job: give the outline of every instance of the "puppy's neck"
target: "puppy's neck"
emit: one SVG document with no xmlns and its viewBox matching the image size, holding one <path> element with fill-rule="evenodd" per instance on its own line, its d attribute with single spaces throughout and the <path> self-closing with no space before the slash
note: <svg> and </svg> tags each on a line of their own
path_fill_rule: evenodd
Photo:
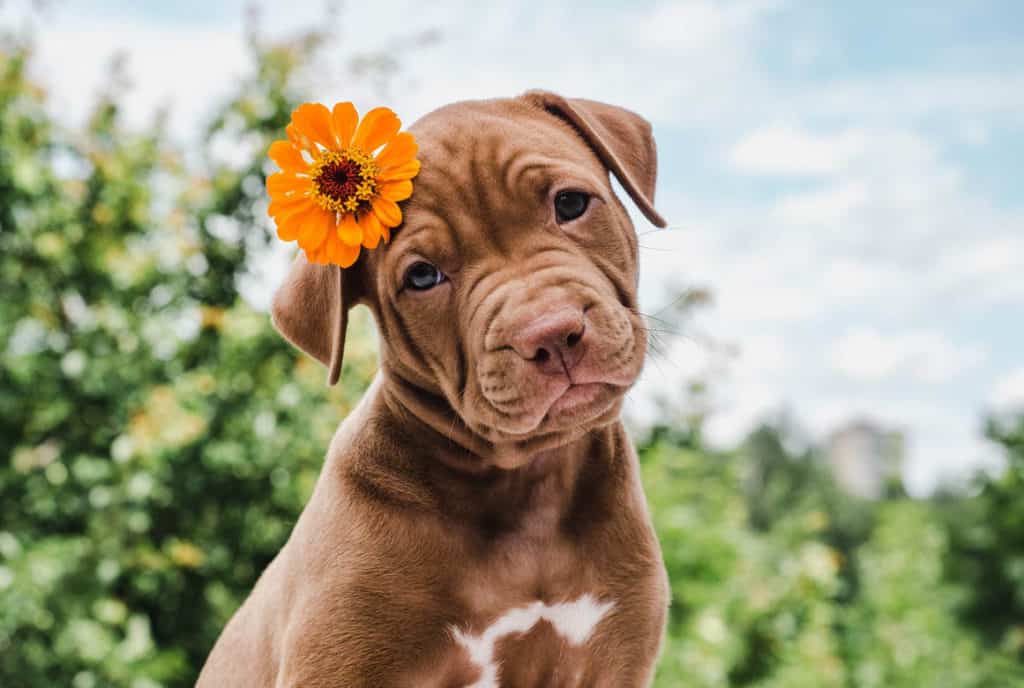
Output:
<svg viewBox="0 0 1024 688">
<path fill-rule="evenodd" d="M 385 369 L 380 372 L 379 388 L 382 400 L 394 416 L 418 428 L 417 439 L 422 439 L 438 459 L 454 470 L 471 474 L 483 473 L 496 469 L 508 470 L 527 469 L 532 472 L 543 471 L 545 467 L 554 462 L 553 455 L 585 438 L 590 432 L 582 429 L 527 437 L 523 439 L 497 442 L 482 436 L 471 429 L 442 395 L 427 390 Z"/>
<path fill-rule="evenodd" d="M 476 527 L 486 536 L 515 531 L 551 532 L 567 523 L 598 522 L 601 518 L 577 519 L 581 510 L 595 515 L 612 512 L 612 495 L 626 478 L 628 442 L 620 422 L 606 424 L 546 446 L 514 448 L 512 457 L 477 437 L 457 421 L 436 412 L 424 413 L 424 400 L 395 385 L 395 381 L 382 373 L 367 395 L 367 418 L 372 419 L 362 441 L 374 443 L 355 453 L 356 461 L 348 464 L 346 474 L 372 499 L 403 503 L 416 509 L 440 513 L 449 521 Z"/>
</svg>

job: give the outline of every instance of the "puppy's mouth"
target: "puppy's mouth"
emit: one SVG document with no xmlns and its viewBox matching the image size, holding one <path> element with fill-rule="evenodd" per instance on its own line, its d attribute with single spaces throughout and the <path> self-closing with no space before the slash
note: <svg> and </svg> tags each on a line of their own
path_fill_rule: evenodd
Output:
<svg viewBox="0 0 1024 688">
<path fill-rule="evenodd" d="M 560 392 L 556 391 L 549 400 L 545 411 L 542 405 L 533 416 L 534 422 L 530 428 L 508 434 L 524 436 L 540 431 L 549 432 L 556 432 L 573 428 L 584 429 L 592 422 L 607 414 L 622 397 L 624 387 L 612 383 L 599 381 L 578 383 L 566 380 Z"/>
<path fill-rule="evenodd" d="M 607 383 L 596 382 L 586 383 L 574 383 L 570 382 L 564 392 L 553 401 L 545 416 L 549 419 L 569 415 L 578 415 L 588 410 L 592 407 L 599 405 L 603 407 L 608 405 L 608 392 L 613 391 L 613 386 Z"/>
</svg>

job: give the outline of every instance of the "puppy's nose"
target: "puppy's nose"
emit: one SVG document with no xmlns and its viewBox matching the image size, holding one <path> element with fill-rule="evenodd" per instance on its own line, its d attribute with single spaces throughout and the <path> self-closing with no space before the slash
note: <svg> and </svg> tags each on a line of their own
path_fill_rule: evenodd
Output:
<svg viewBox="0 0 1024 688">
<path fill-rule="evenodd" d="M 543 373 L 551 375 L 560 375 L 569 371 L 581 360 L 585 351 L 585 321 L 583 311 L 577 308 L 564 308 L 540 316 L 530 322 L 513 336 L 512 346 L 521 357 L 536 364 Z"/>
</svg>

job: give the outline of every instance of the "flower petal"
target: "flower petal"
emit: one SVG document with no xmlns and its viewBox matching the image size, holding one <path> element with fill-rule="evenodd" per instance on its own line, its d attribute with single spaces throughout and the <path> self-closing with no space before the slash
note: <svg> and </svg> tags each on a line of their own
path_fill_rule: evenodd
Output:
<svg viewBox="0 0 1024 688">
<path fill-rule="evenodd" d="M 277 221 L 277 235 L 282 241 L 289 242 L 294 240 L 298 237 L 299 223 L 292 220 L 290 221 Z"/>
<path fill-rule="evenodd" d="M 339 244 L 336 237 L 331 237 L 331 233 L 329 232 L 320 248 L 318 257 L 322 264 L 327 265 L 332 263 L 336 252 L 336 248 Z"/>
<path fill-rule="evenodd" d="M 304 249 L 308 260 L 313 263 L 322 265 L 326 263 L 326 249 L 323 245 L 316 249 L 308 250 Z"/>
<path fill-rule="evenodd" d="M 289 123 L 285 129 L 288 140 L 300 151 L 308 151 L 312 154 L 316 152 L 316 146 L 303 134 L 297 129 L 293 123 Z"/>
<path fill-rule="evenodd" d="M 331 126 L 331 112 L 321 103 L 304 103 L 294 110 L 292 114 L 292 121 L 299 132 L 315 143 L 327 148 L 334 148 L 334 138 Z"/>
<path fill-rule="evenodd" d="M 382 231 L 382 237 L 385 243 L 388 243 L 390 240 L 390 229 L 387 227 L 382 225 L 381 229 Z"/>
<path fill-rule="evenodd" d="M 416 159 L 399 166 L 383 170 L 377 177 L 378 181 L 383 182 L 410 179 L 417 175 L 420 169 L 420 162 Z"/>
<path fill-rule="evenodd" d="M 283 232 L 289 235 L 291 238 L 284 241 L 288 242 L 292 242 L 299 238 L 299 232 L 303 224 L 312 212 L 319 210 L 319 206 L 312 205 L 292 211 L 282 215 L 274 215 L 273 220 L 278 227 L 278 235 L 280 236 Z"/>
<path fill-rule="evenodd" d="M 360 252 L 360 245 L 358 244 L 351 246 L 338 241 L 336 245 L 336 250 L 332 260 L 342 268 L 350 267 L 358 259 Z"/>
<path fill-rule="evenodd" d="M 268 216 L 274 217 L 287 216 L 296 210 L 314 203 L 308 196 L 279 196 L 271 201 L 268 207 L 267 212 Z"/>
<path fill-rule="evenodd" d="M 345 213 L 338 224 L 337 229 L 337 237 L 344 243 L 348 245 L 359 245 L 363 238 L 363 231 L 352 213 Z"/>
<path fill-rule="evenodd" d="M 390 227 L 400 226 L 402 219 L 401 211 L 395 202 L 378 196 L 373 198 L 371 202 L 372 208 L 383 226 Z"/>
<path fill-rule="evenodd" d="M 381 197 L 396 202 L 404 200 L 410 197 L 413 191 L 413 185 L 411 181 L 407 180 L 388 182 L 381 185 L 380 192 Z"/>
<path fill-rule="evenodd" d="M 306 203 L 308 204 L 296 206 L 273 216 L 275 222 L 279 227 L 286 224 L 296 223 L 299 227 L 307 216 L 312 212 L 319 209 L 319 206 L 312 202 Z"/>
<path fill-rule="evenodd" d="M 310 213 L 300 226 L 298 238 L 299 245 L 307 251 L 314 250 L 322 245 L 329 231 L 334 229 L 335 214 L 318 208 L 316 212 Z"/>
<path fill-rule="evenodd" d="M 363 212 L 359 219 L 359 224 L 362 229 L 362 245 L 368 249 L 373 249 L 377 247 L 380 241 L 383 228 L 375 213 L 371 212 Z"/>
<path fill-rule="evenodd" d="M 408 132 L 403 132 L 394 136 L 377 157 L 376 162 L 380 169 L 385 170 L 392 167 L 398 167 L 412 160 L 418 152 L 418 146 L 413 135 Z"/>
<path fill-rule="evenodd" d="M 288 194 L 296 194 L 300 195 L 309 191 L 311 187 L 311 180 L 307 177 L 299 177 L 289 173 L 281 172 L 268 176 L 266 186 L 268 192 L 275 201 L 279 197 L 287 197 Z"/>
<path fill-rule="evenodd" d="M 388 142 L 399 130 L 401 126 L 401 122 L 394 112 L 385 107 L 378 107 L 368 112 L 360 124 L 352 141 L 352 146 L 359 149 L 365 153 L 370 154 L 382 145 Z"/>
<path fill-rule="evenodd" d="M 332 124 L 333 132 L 339 148 L 344 149 L 349 147 L 358 122 L 358 114 L 356 109 L 351 102 L 343 102 L 334 105 L 332 113 Z"/>
<path fill-rule="evenodd" d="M 319 250 L 322 254 L 323 259 L 326 264 L 334 263 L 337 251 L 337 247 L 340 243 L 337 237 L 334 233 L 329 232 Z"/>
<path fill-rule="evenodd" d="M 330 264 L 335 262 L 340 242 L 334 232 L 329 232 L 319 250 L 321 259 L 324 264 Z"/>
<path fill-rule="evenodd" d="M 304 173 L 308 171 L 309 165 L 302 156 L 300 151 L 289 141 L 278 140 L 272 143 L 268 151 L 269 157 L 284 171 L 295 173 Z"/>
<path fill-rule="evenodd" d="M 277 233 L 280 239 L 284 241 L 293 241 L 297 239 L 304 224 L 312 215 L 320 210 L 318 206 L 310 202 L 307 205 L 285 215 L 274 216 L 275 222 L 277 226 Z"/>
</svg>

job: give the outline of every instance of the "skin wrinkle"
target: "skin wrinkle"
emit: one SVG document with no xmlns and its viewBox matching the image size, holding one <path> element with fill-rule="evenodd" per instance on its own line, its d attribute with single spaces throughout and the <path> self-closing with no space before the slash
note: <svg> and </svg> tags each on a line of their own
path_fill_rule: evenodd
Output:
<svg viewBox="0 0 1024 688">
<path fill-rule="evenodd" d="M 523 178 L 532 172 L 537 171 L 543 179 L 552 167 L 552 161 L 542 156 L 523 149 L 513 151 L 512 155 L 507 155 L 502 165 L 504 186 L 504 191 L 508 197 L 515 197 L 520 189 L 530 190 L 539 188 L 542 194 L 547 191 L 547 184 L 531 184 Z"/>
<path fill-rule="evenodd" d="M 492 321 L 500 304 L 496 299 L 476 298 L 479 290 L 484 288 L 485 283 L 495 282 L 499 283 L 491 290 L 492 294 L 503 287 L 497 272 L 489 272 L 481 269 L 473 282 L 466 288 L 467 298 L 474 304 L 467 316 L 466 321 L 471 324 L 475 323 L 481 309 L 488 308 L 488 313 L 484 316 L 484 322 Z"/>
<path fill-rule="evenodd" d="M 437 369 L 428 358 L 427 354 L 413 341 L 405 343 L 409 350 L 415 358 L 415 362 L 419 363 L 423 366 L 429 367 L 432 370 Z M 395 329 L 402 329 L 407 330 L 408 328 L 400 310 L 396 308 L 390 308 L 390 313 L 391 319 L 397 322 Z M 387 336 L 387 332 L 381 332 L 381 336 Z"/>
<path fill-rule="evenodd" d="M 471 174 L 468 180 L 462 180 L 466 190 L 463 195 L 470 195 L 476 199 L 475 208 L 472 218 L 489 218 L 494 217 L 494 210 L 491 204 L 490 189 L 484 180 L 493 180 L 490 171 L 482 168 L 482 160 L 479 154 L 480 149 L 484 142 L 479 139 L 474 139 L 469 157 Z M 491 253 L 503 254 L 503 247 L 500 241 L 500 235 L 494 232 L 482 231 L 481 236 L 483 245 L 482 250 Z"/>
<path fill-rule="evenodd" d="M 459 380 L 466 380 L 457 390 L 449 390 L 446 394 L 454 408 L 464 412 L 478 401 L 487 401 L 492 413 L 492 419 L 499 415 L 497 411 L 501 411 L 500 417 L 507 419 L 522 419 L 524 412 L 518 405 L 526 404 L 526 400 L 500 397 L 501 401 L 498 405 L 488 401 L 488 395 L 483 392 L 483 387 L 494 388 L 494 385 L 487 385 L 482 375 L 490 372 L 487 365 L 477 361 L 478 379 L 476 383 L 480 389 L 470 389 L 471 376 L 467 375 Z M 466 187 L 478 189 L 486 185 L 487 177 L 483 172 L 484 168 L 480 160 L 470 159 L 468 165 L 470 172 L 469 179 L 449 175 L 445 177 L 449 193 L 454 190 L 458 198 L 470 195 L 458 187 L 464 184 Z M 503 438 L 512 439 L 517 434 L 529 431 L 527 426 L 520 422 L 514 433 L 511 428 L 503 432 L 494 428 L 481 427 L 471 421 L 470 426 L 492 441 L 499 441 Z M 492 324 L 495 312 L 501 310 L 500 304 L 492 306 L 493 300 L 488 298 L 478 300 L 474 307 L 471 302 L 470 308 L 476 308 L 470 315 L 469 321 L 474 324 L 471 330 L 476 330 L 479 326 L 475 324 L 478 312 L 485 309 Z M 468 147 L 471 152 L 488 151 L 494 154 L 497 138 L 485 134 L 477 141 L 471 141 L 463 150 Z M 530 159 L 541 160 L 543 153 L 530 156 L 525 155 L 506 157 L 501 161 L 500 169 L 507 175 L 516 168 L 516 164 Z M 503 232 L 485 229 L 476 235 L 477 242 L 484 241 L 479 251 L 493 251 L 494 245 L 493 239 L 502 236 Z M 611 261 L 601 261 L 600 271 L 615 292 L 623 291 L 622 282 L 614 278 L 614 271 L 610 269 Z M 452 241 L 459 243 L 462 221 L 449 216 L 447 228 Z M 475 278 L 476 282 L 469 293 L 470 297 L 474 296 L 478 289 L 489 286 L 488 275 L 482 271 Z M 558 247 L 545 247 L 545 251 L 552 249 L 559 260 L 568 254 L 561 253 L 567 250 L 571 252 L 578 250 L 572 241 L 567 243 L 572 248 Z M 490 209 L 494 205 L 488 194 L 478 192 L 477 197 L 482 208 Z M 621 345 L 616 347 L 619 351 L 606 355 L 620 360 L 624 351 L 628 350 L 628 341 L 624 341 Z M 627 216 L 619 203 L 604 203 L 604 210 L 620 210 L 623 220 Z M 507 232 L 508 240 L 500 243 L 513 250 L 516 243 L 515 232 Z M 547 276 L 542 269 L 541 275 L 532 274 L 529 284 L 532 288 Z M 464 357 L 466 368 L 474 367 L 474 362 L 460 350 L 456 355 Z M 566 164 L 562 162 L 551 176 L 564 176 Z M 593 161 L 593 153 L 587 148 L 584 158 L 589 162 Z M 477 211 L 460 213 L 464 216 L 475 216 Z M 561 127 L 561 124 L 545 122 L 545 126 Z M 599 225 L 606 225 L 601 229 L 608 230 L 609 223 L 606 219 Z M 413 218 L 415 208 L 410 208 L 407 218 Z M 488 323 L 484 327 L 485 332 L 490 331 L 493 325 Z M 538 420 L 543 423 L 547 418 L 546 412 Z M 457 312 L 463 310 L 461 303 L 457 301 Z M 428 183 L 425 188 L 434 190 L 435 185 Z M 624 301 L 621 294 L 616 293 L 617 300 Z M 426 206 L 433 211 L 433 204 L 428 202 Z M 396 233 L 396 240 L 401 239 L 400 234 Z M 625 244 L 632 245 L 628 237 Z M 567 427 L 571 431 L 571 418 Z M 524 198 L 532 194 L 522 193 Z M 514 189 L 518 194 L 521 189 Z M 415 198 L 411 204 L 415 206 Z M 534 257 L 537 249 L 533 249 Z M 556 265 L 563 261 L 555 261 Z"/>
</svg>

